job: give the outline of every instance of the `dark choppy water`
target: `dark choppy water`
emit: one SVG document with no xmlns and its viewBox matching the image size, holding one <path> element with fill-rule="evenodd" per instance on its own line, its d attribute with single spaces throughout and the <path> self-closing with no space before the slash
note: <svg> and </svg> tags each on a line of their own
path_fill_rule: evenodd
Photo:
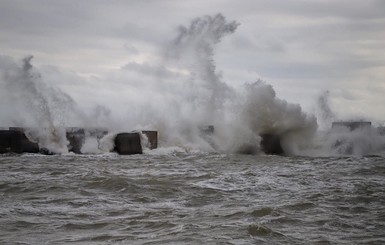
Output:
<svg viewBox="0 0 385 245">
<path fill-rule="evenodd" d="M 119 156 L 114 154 L 86 156 L 65 155 L 59 156 L 24 155 L 18 156 L 4 155 L 0 157 L 0 244 L 215 244 L 385 244 L 385 157 L 352 158 L 316 158 L 211 154 L 202 153 L 188 154 L 175 153 L 164 155 Z"/>
</svg>

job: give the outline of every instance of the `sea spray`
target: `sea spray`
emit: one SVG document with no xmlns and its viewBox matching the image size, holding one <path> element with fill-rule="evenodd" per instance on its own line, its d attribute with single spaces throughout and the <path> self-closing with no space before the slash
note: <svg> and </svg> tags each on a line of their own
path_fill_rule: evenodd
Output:
<svg viewBox="0 0 385 245">
<path fill-rule="evenodd" d="M 88 127 L 101 125 L 108 128 L 110 133 L 101 139 L 86 136 L 85 143 L 82 149 L 82 153 L 96 153 L 114 150 L 114 133 L 136 130 L 150 129 L 159 131 L 159 146 L 191 152 L 196 150 L 209 151 L 252 153 L 260 153 L 261 135 L 270 134 L 278 136 L 286 154 L 290 155 L 364 154 L 378 151 L 383 146 L 381 137 L 374 137 L 374 132 L 367 135 L 366 140 L 362 141 L 364 134 L 353 133 L 356 137 L 351 137 L 351 132 L 331 133 L 327 132 L 320 137 L 317 132 L 317 121 L 315 117 L 302 111 L 301 107 L 278 98 L 272 86 L 256 78 L 256 83 L 247 83 L 242 87 L 234 87 L 223 79 L 215 64 L 215 46 L 226 36 L 234 32 L 239 24 L 234 21 L 228 21 L 222 14 L 193 19 L 189 25 L 180 27 L 176 36 L 167 47 L 161 64 L 129 64 L 99 80 L 108 86 L 109 92 L 98 94 L 110 96 L 95 96 L 95 110 L 89 113 L 90 117 L 80 113 L 77 104 L 69 95 L 44 83 L 43 78 L 31 64 L 32 57 L 27 57 L 23 62 L 23 67 L 19 67 L 7 58 L 0 56 L 0 63 L 2 79 L 0 84 L 3 88 L 0 107 L 2 114 L 1 123 L 6 125 L 43 128 L 37 136 L 40 145 L 56 152 L 66 152 L 66 142 L 63 127 L 68 126 Z M 326 130 L 337 116 L 331 110 L 328 93 L 324 93 L 319 100 L 320 114 L 319 121 Z M 355 144 L 352 151 L 344 150 L 344 144 L 335 145 L 336 140 L 346 136 L 350 139 L 342 142 L 368 142 Z M 213 124 L 215 132 L 209 135 L 203 135 L 200 129 Z M 134 79 L 126 74 L 137 71 L 146 73 L 145 77 L 135 76 Z M 163 72 L 155 72 L 151 69 L 159 69 Z M 368 150 L 361 145 L 370 146 Z M 15 115 L 14 111 L 21 112 Z"/>
<path fill-rule="evenodd" d="M 337 113 L 334 112 L 332 105 L 330 102 L 331 92 L 329 91 L 323 91 L 317 100 L 316 114 L 320 126 L 311 144 L 309 144 L 304 152 L 302 152 L 303 155 L 318 156 L 346 156 L 348 155 L 361 156 L 377 154 L 383 154 L 385 151 L 385 137 L 375 126 L 370 123 L 364 122 L 363 118 L 346 118 L 342 121 Z M 356 125 L 356 127 L 351 127 L 348 125 Z"/>
<path fill-rule="evenodd" d="M 153 129 L 159 132 L 159 147 L 178 147 L 187 151 L 197 150 L 210 151 L 254 153 L 260 152 L 261 133 L 277 134 L 288 139 L 287 148 L 300 148 L 303 142 L 299 135 L 309 136 L 316 128 L 315 119 L 305 114 L 298 105 L 293 105 L 277 98 L 272 87 L 264 83 L 248 84 L 241 88 L 232 86 L 224 81 L 216 66 L 214 57 L 216 45 L 221 42 L 222 38 L 231 34 L 236 30 L 239 24 L 234 21 L 229 21 L 221 14 L 193 19 L 190 24 L 179 28 L 175 38 L 167 46 L 160 64 L 136 64 L 130 63 L 124 66 L 113 76 L 126 94 L 120 93 L 114 98 L 116 106 L 113 110 L 121 109 L 117 126 L 113 131 L 122 132 L 129 132 L 136 129 Z M 215 133 L 209 136 L 202 136 L 199 128 L 214 125 Z M 130 76 L 138 72 L 146 72 L 139 81 L 137 76 Z M 151 69 L 158 69 L 168 72 L 155 72 Z"/>
<path fill-rule="evenodd" d="M 385 136 L 380 134 L 378 130 L 375 127 L 359 128 L 352 130 L 347 127 L 340 126 L 342 127 L 332 128 L 326 132 L 320 131 L 317 136 L 318 140 L 318 144 L 314 144 L 308 148 L 307 155 L 314 156 L 347 156 L 351 155 L 360 157 L 361 156 L 384 154 L 385 152 Z"/>
<path fill-rule="evenodd" d="M 180 77 L 177 84 L 167 81 L 162 82 L 177 86 L 167 86 L 170 87 L 179 87 L 172 96 L 173 96 L 175 103 L 169 105 L 169 117 L 161 118 L 160 123 L 161 132 L 163 132 L 161 141 L 169 146 L 176 145 L 188 151 L 195 149 L 200 149 L 206 151 L 220 150 L 221 151 L 234 151 L 245 143 L 234 142 L 235 138 L 246 140 L 242 135 L 247 136 L 248 133 L 241 134 L 248 129 L 231 125 L 227 117 L 232 117 L 230 110 L 235 109 L 232 99 L 236 96 L 234 89 L 223 81 L 220 72 L 217 71 L 214 59 L 215 49 L 215 45 L 219 43 L 223 37 L 234 32 L 239 24 L 234 21 L 228 22 L 223 15 L 218 14 L 213 16 L 205 16 L 192 20 L 189 26 L 180 26 L 177 36 L 167 48 L 165 59 L 165 63 L 171 67 L 176 67 L 178 70 L 185 71 L 186 77 Z M 209 136 L 210 140 L 200 134 L 199 128 L 209 125 L 215 125 L 215 136 Z M 234 134 L 235 128 L 237 128 L 241 131 Z M 170 89 L 165 88 L 166 91 Z"/>
<path fill-rule="evenodd" d="M 160 67 L 167 72 L 167 76 L 160 72 L 150 73 L 152 79 L 135 82 L 125 79 L 124 84 L 129 86 L 128 94 L 121 96 L 114 96 L 114 104 L 125 105 L 116 109 L 124 109 L 128 111 L 118 111 L 119 117 L 114 123 L 114 127 L 109 127 L 110 132 L 129 132 L 136 129 L 152 128 L 160 132 L 159 145 L 165 147 L 178 147 L 187 151 L 197 150 L 210 151 L 253 153 L 260 153 L 261 134 L 266 133 L 278 135 L 282 138 L 287 152 L 291 154 L 297 154 L 304 143 L 309 143 L 310 137 L 316 126 L 314 118 L 303 113 L 300 107 L 277 98 L 272 87 L 262 82 L 247 84 L 241 88 L 232 87 L 222 79 L 221 72 L 217 70 L 214 59 L 215 47 L 225 36 L 233 33 L 239 24 L 234 21 L 228 21 L 222 14 L 193 19 L 190 25 L 180 27 L 176 37 L 167 48 L 163 63 Z M 21 122 L 21 126 L 44 126 L 39 142 L 46 147 L 53 142 L 63 149 L 66 144 L 63 132 L 57 129 L 61 126 L 87 126 L 96 121 L 108 122 L 113 115 L 107 105 L 97 105 L 92 116 L 98 120 L 75 120 L 82 117 L 71 118 L 71 112 L 77 113 L 76 103 L 69 96 L 54 89 L 50 89 L 41 82 L 41 76 L 36 72 L 32 73 L 31 57 L 24 61 L 22 72 L 16 72 L 23 79 L 18 79 L 35 89 L 21 89 L 17 87 L 10 90 L 15 92 L 28 91 L 27 101 L 22 107 L 33 105 L 27 114 L 33 119 L 28 122 Z M 112 137 L 113 133 L 99 141 L 86 137 L 82 152 L 92 152 L 113 149 Z M 214 124 L 215 134 L 203 136 L 198 128 Z M 123 68 L 120 73 L 126 72 L 128 68 L 139 68 L 131 66 Z M 147 65 L 146 69 L 157 66 Z M 16 80 L 11 77 L 7 81 Z M 98 142 L 98 149 L 94 148 Z"/>
<path fill-rule="evenodd" d="M 88 132 L 85 132 L 84 138 L 84 142 L 82 145 L 81 150 L 80 150 L 82 154 L 99 154 L 104 152 L 102 149 L 101 151 L 100 140 L 102 140 L 97 137 L 92 135 Z M 109 149 L 106 151 L 108 152 L 111 150 Z"/>
<path fill-rule="evenodd" d="M 113 151 L 115 147 L 115 143 L 114 140 L 117 134 L 118 133 L 111 133 L 111 132 L 107 134 L 104 137 L 99 140 L 98 145 L 98 149 L 102 152 L 109 152 Z"/>
<path fill-rule="evenodd" d="M 247 122 L 247 126 L 255 135 L 270 134 L 280 136 L 282 146 L 286 154 L 300 154 L 300 151 L 311 142 L 313 136 L 317 129 L 317 123 L 316 118 L 303 112 L 299 105 L 289 103 L 284 100 L 277 98 L 273 87 L 260 80 L 252 84 L 246 84 L 246 98 L 241 110 L 240 119 Z"/>
<path fill-rule="evenodd" d="M 326 130 L 330 129 L 330 124 L 331 126 L 332 122 L 338 120 L 336 115 L 332 110 L 330 102 L 330 91 L 326 90 L 327 91 L 322 92 L 320 96 L 318 97 L 317 104 L 316 112 L 318 121 L 321 129 Z"/>
<path fill-rule="evenodd" d="M 285 144 L 285 151 L 290 154 L 296 154 L 303 146 L 308 144 L 317 127 L 316 118 L 303 113 L 299 105 L 294 105 L 277 98 L 272 87 L 260 81 L 252 84 L 247 84 L 242 88 L 235 88 L 224 82 L 220 74 L 216 69 L 214 58 L 215 45 L 219 43 L 224 36 L 233 33 L 239 24 L 233 21 L 229 22 L 220 14 L 205 17 L 194 19 L 189 26 L 180 28 L 177 36 L 168 50 L 168 63 L 174 61 L 185 70 L 189 71 L 190 77 L 186 82 L 187 91 L 181 91 L 185 96 L 178 106 L 190 109 L 181 108 L 181 111 L 189 111 L 189 116 L 184 119 L 177 120 L 182 126 L 175 126 L 174 130 L 179 129 L 179 143 L 183 137 L 195 147 L 200 146 L 207 150 L 209 148 L 227 152 L 255 153 L 260 151 L 261 134 L 266 133 L 280 136 Z M 216 131 L 208 147 L 202 143 L 208 141 L 202 141 L 197 129 L 201 125 L 215 124 Z"/>
<path fill-rule="evenodd" d="M 190 111 L 204 123 L 211 122 L 215 119 L 222 118 L 224 113 L 223 107 L 232 89 L 226 83 L 222 81 L 220 73 L 216 71 L 216 67 L 214 57 L 215 45 L 219 43 L 223 37 L 234 32 L 239 24 L 234 21 L 228 22 L 223 15 L 218 14 L 213 16 L 206 16 L 192 20 L 189 26 L 180 26 L 178 34 L 171 44 L 167 51 L 167 57 L 169 62 L 177 62 L 179 66 L 182 65 L 181 69 L 189 71 L 190 76 L 185 85 L 187 89 L 184 92 L 184 103 L 192 107 Z"/>
<path fill-rule="evenodd" d="M 11 63 L 4 72 L 2 77 L 1 84 L 8 92 L 8 96 L 4 96 L 2 100 L 9 105 L 13 106 L 12 110 L 17 112 L 10 115 L 15 126 L 26 127 L 26 135 L 30 137 L 32 141 L 38 142 L 40 148 L 45 148 L 47 152 L 58 153 L 64 153 L 68 152 L 66 134 L 63 120 L 67 117 L 63 112 L 75 113 L 72 107 L 73 102 L 70 97 L 59 90 L 48 87 L 41 80 L 41 76 L 33 67 L 31 63 L 33 56 L 24 57 L 21 67 Z"/>
</svg>

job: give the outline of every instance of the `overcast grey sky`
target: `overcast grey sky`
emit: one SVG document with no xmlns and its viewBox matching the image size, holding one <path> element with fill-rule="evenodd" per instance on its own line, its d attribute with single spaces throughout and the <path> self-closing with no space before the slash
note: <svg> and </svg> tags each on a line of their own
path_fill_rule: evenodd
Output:
<svg viewBox="0 0 385 245">
<path fill-rule="evenodd" d="M 232 86 L 238 86 L 245 82 L 252 82 L 260 78 L 273 86 L 279 97 L 293 103 L 299 103 L 308 112 L 314 109 L 319 95 L 329 89 L 331 107 L 340 119 L 363 118 L 385 123 L 385 0 L 264 0 L 213 0 L 209 1 L 197 0 L 98 0 L 90 1 L 68 0 L 0 0 L 0 55 L 19 60 L 28 55 L 34 55 L 34 64 L 43 74 L 76 99 L 88 96 L 86 91 L 91 82 L 95 94 L 105 101 L 115 97 L 109 81 L 122 81 L 122 75 L 115 72 L 122 69 L 135 70 L 136 74 L 126 79 L 136 79 L 127 83 L 145 83 L 153 67 L 159 67 L 165 46 L 176 37 L 179 25 L 187 26 L 196 17 L 221 13 L 230 21 L 237 21 L 240 25 L 234 33 L 223 38 L 216 48 L 214 57 L 217 70 L 222 72 L 223 81 Z"/>
</svg>

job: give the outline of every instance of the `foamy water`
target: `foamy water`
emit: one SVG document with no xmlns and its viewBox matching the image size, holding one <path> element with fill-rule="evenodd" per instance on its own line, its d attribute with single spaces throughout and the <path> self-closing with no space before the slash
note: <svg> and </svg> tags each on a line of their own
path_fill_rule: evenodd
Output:
<svg viewBox="0 0 385 245">
<path fill-rule="evenodd" d="M 3 155 L 0 159 L 0 244 L 225 244 L 383 244 L 385 240 L 385 192 L 385 157 L 331 157 L 325 158 L 260 156 L 210 153 L 183 153 L 171 151 L 166 154 L 123 156 L 113 154 L 91 155 L 61 155 L 52 156 L 30 155 Z"/>
</svg>

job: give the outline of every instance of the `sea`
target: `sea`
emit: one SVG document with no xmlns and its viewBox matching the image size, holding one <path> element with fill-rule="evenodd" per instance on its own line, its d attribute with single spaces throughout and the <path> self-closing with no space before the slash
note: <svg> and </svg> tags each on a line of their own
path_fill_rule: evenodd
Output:
<svg viewBox="0 0 385 245">
<path fill-rule="evenodd" d="M 198 152 L 159 152 L 140 155 L 121 156 L 114 153 L 86 155 L 66 154 L 52 156 L 33 154 L 4 154 L 0 156 L 0 244 L 294 244 L 385 244 L 385 157 L 380 155 L 366 156 L 310 157 L 263 155 L 251 155 Z"/>
</svg>

